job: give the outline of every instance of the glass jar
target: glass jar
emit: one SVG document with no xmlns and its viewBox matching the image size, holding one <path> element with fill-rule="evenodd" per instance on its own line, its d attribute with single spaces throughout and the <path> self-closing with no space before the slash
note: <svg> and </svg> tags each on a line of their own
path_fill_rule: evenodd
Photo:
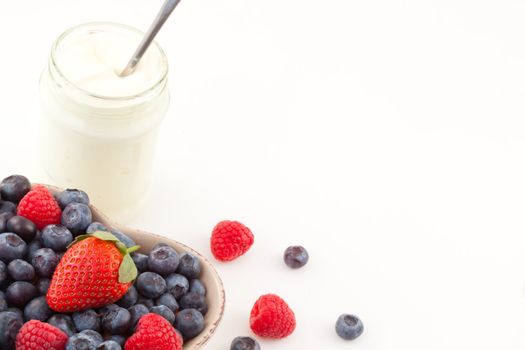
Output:
<svg viewBox="0 0 525 350">
<path fill-rule="evenodd" d="M 67 31 L 59 37 L 53 46 L 49 63 L 40 80 L 40 92 L 43 111 L 40 128 L 42 161 L 51 184 L 64 188 L 80 188 L 90 195 L 92 203 L 112 218 L 129 219 L 142 203 L 150 187 L 157 130 L 169 107 L 169 92 L 167 82 L 168 65 L 166 57 L 160 46 L 154 43 L 147 52 L 154 57 L 152 69 L 158 77 L 143 81 L 132 81 L 136 90 L 131 93 L 107 95 L 89 91 L 65 74 L 63 68 L 67 66 L 71 73 L 71 60 L 76 60 L 75 52 L 70 48 L 81 49 L 85 39 L 98 35 L 103 39 L 111 35 L 117 35 L 137 45 L 145 34 L 128 26 L 110 23 L 91 23 L 78 26 Z M 130 57 L 134 49 L 130 43 L 130 52 L 118 53 Z M 72 67 L 76 69 L 76 65 L 84 63 L 76 61 Z M 106 88 L 108 84 L 100 84 L 100 88 Z"/>
</svg>

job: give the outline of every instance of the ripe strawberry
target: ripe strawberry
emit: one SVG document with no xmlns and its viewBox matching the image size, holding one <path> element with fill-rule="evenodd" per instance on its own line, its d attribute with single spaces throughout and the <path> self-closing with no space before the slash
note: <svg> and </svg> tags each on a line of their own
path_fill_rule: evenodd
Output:
<svg viewBox="0 0 525 350">
<path fill-rule="evenodd" d="M 137 270 L 129 254 L 139 248 L 138 246 L 128 248 L 110 233 L 98 231 L 92 234 L 77 237 L 60 261 L 54 273 L 47 295 L 47 301 L 50 308 L 58 312 L 72 312 L 101 307 L 113 303 L 121 298 L 128 290 L 137 275 Z"/>
<path fill-rule="evenodd" d="M 253 332 L 257 335 L 262 337 L 279 339 L 284 338 L 292 334 L 296 326 L 296 322 L 294 313 L 283 299 L 276 295 L 268 294 L 260 297 L 252 308 L 250 319 L 250 325 Z"/>
<path fill-rule="evenodd" d="M 250 248 L 254 242 L 254 236 L 248 227 L 237 221 L 222 221 L 217 224 L 213 230 L 211 238 L 211 250 L 216 259 L 220 261 L 231 261 L 245 254 Z"/>
<path fill-rule="evenodd" d="M 139 321 L 134 334 L 126 341 L 124 350 L 142 350 L 146 349 L 151 350 L 181 350 L 183 345 L 183 341 L 181 336 L 169 322 L 163 317 L 153 313 L 149 313 L 141 317 Z"/>
<path fill-rule="evenodd" d="M 57 202 L 54 197 L 46 187 L 41 185 L 36 185 L 22 198 L 18 206 L 17 214 L 30 220 L 40 229 L 42 229 L 46 226 L 52 224 L 60 224 L 61 218 L 61 210 Z"/>
<path fill-rule="evenodd" d="M 68 339 L 68 336 L 61 330 L 46 323 L 35 320 L 31 320 L 23 325 L 16 338 L 16 350 L 64 350 Z"/>
</svg>

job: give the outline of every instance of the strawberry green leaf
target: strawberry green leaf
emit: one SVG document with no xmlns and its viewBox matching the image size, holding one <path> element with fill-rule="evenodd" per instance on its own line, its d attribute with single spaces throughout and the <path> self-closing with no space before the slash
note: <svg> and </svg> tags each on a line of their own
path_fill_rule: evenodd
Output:
<svg viewBox="0 0 525 350">
<path fill-rule="evenodd" d="M 93 237 L 104 241 L 113 242 L 123 256 L 127 254 L 131 253 L 141 248 L 137 245 L 129 248 L 123 243 L 115 236 L 109 232 L 101 231 L 96 231 L 95 233 L 77 236 L 76 239 L 67 247 L 69 248 L 81 241 L 91 237 Z"/>
<path fill-rule="evenodd" d="M 120 242 L 120 240 L 112 234 L 108 232 L 101 231 L 97 231 L 87 236 L 89 236 L 94 237 L 105 241 L 118 242 Z"/>
<path fill-rule="evenodd" d="M 122 283 L 127 283 L 131 282 L 137 278 L 138 272 L 133 260 L 129 254 L 125 254 L 119 269 L 119 282 Z"/>
<path fill-rule="evenodd" d="M 126 255 L 128 253 L 127 248 L 122 242 L 119 241 L 115 243 L 116 246 L 122 255 Z"/>
<path fill-rule="evenodd" d="M 77 236 L 73 242 L 67 246 L 69 250 L 69 248 L 70 248 L 79 242 L 84 240 L 90 237 L 95 237 L 101 239 L 105 241 L 112 241 L 114 240 L 110 238 L 112 237 L 107 237 L 110 239 L 104 239 L 104 234 L 108 233 L 106 232 L 98 231 L 91 234 Z M 116 237 L 109 233 L 107 234 L 111 235 L 111 236 L 116 239 Z"/>
<path fill-rule="evenodd" d="M 136 245 L 134 246 L 133 246 L 127 249 L 128 254 L 129 253 L 132 253 L 140 249 L 141 246 L 140 245 Z"/>
</svg>

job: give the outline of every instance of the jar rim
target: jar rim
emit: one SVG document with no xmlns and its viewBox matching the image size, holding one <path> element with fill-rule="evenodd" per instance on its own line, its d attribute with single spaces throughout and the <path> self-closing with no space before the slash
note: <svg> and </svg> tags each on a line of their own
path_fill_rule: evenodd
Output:
<svg viewBox="0 0 525 350">
<path fill-rule="evenodd" d="M 94 93 L 80 87 L 69 79 L 61 70 L 57 61 L 58 50 L 63 40 L 76 31 L 90 28 L 99 29 L 104 27 L 113 28 L 130 32 L 143 36 L 146 34 L 140 30 L 128 25 L 114 22 L 88 22 L 74 26 L 62 33 L 55 41 L 51 50 L 50 63 L 53 67 L 54 72 L 58 74 L 66 83 L 82 94 L 91 98 L 109 101 L 130 101 L 144 96 L 154 91 L 166 81 L 169 69 L 168 61 L 165 53 L 161 46 L 155 41 L 151 44 L 158 50 L 162 63 L 162 71 L 158 80 L 145 90 L 131 95 L 119 96 L 108 96 Z"/>
</svg>

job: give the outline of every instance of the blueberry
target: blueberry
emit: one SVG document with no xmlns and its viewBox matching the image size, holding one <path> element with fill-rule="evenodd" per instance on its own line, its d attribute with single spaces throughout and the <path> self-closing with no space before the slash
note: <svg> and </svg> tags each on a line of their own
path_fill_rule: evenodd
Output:
<svg viewBox="0 0 525 350">
<path fill-rule="evenodd" d="M 195 309 L 204 315 L 207 313 L 208 309 L 205 296 L 198 294 L 194 292 L 189 292 L 184 295 L 181 299 L 179 303 L 181 309 Z"/>
<path fill-rule="evenodd" d="M 117 302 L 118 305 L 124 308 L 128 308 L 136 304 L 138 299 L 138 293 L 135 287 L 131 286 L 123 297 L 118 301 Z"/>
<path fill-rule="evenodd" d="M 35 252 L 40 249 L 44 247 L 40 241 L 35 239 L 27 245 L 27 253 L 28 261 L 32 261 Z"/>
<path fill-rule="evenodd" d="M 139 292 L 144 296 L 150 298 L 156 298 L 160 296 L 165 293 L 167 289 L 166 282 L 160 275 L 153 272 L 143 272 L 138 276 L 137 281 L 137 287 Z"/>
<path fill-rule="evenodd" d="M 89 337 L 84 334 L 79 333 L 74 335 L 69 338 L 66 344 L 65 350 L 95 350 L 98 345 L 96 341 L 90 337 Z"/>
<path fill-rule="evenodd" d="M 176 316 L 175 323 L 175 328 L 180 332 L 183 337 L 185 341 L 195 337 L 203 331 L 204 327 L 204 318 L 202 314 L 198 311 L 194 309 L 188 309 L 180 311 Z"/>
<path fill-rule="evenodd" d="M 34 252 L 31 262 L 37 274 L 41 277 L 52 277 L 55 269 L 59 262 L 59 259 L 55 252 L 49 248 L 42 248 Z"/>
<path fill-rule="evenodd" d="M 18 319 L 22 322 L 24 322 L 24 315 L 22 310 L 18 308 L 14 307 L 9 307 L 6 311 L 10 312 L 15 314 Z"/>
<path fill-rule="evenodd" d="M 41 240 L 41 236 L 42 236 L 40 229 L 39 231 L 38 229 L 33 240 L 41 241 L 39 240 Z"/>
<path fill-rule="evenodd" d="M 16 204 L 12 202 L 6 201 L 1 201 L 0 199 L 0 213 L 12 213 L 13 215 L 16 214 L 17 210 Z"/>
<path fill-rule="evenodd" d="M 46 295 L 48 290 L 51 283 L 51 280 L 46 278 L 42 278 L 38 280 L 36 284 L 36 287 L 40 295 Z"/>
<path fill-rule="evenodd" d="M 189 253 L 183 253 L 180 257 L 180 262 L 176 273 L 186 276 L 189 280 L 190 279 L 198 278 L 201 272 L 201 264 L 199 259 L 195 256 Z"/>
<path fill-rule="evenodd" d="M 114 236 L 118 238 L 124 245 L 129 248 L 135 246 L 136 244 L 133 240 L 122 232 L 118 230 L 114 229 L 112 229 L 111 232 Z"/>
<path fill-rule="evenodd" d="M 38 291 L 35 286 L 28 282 L 22 281 L 18 281 L 11 284 L 7 289 L 5 295 L 7 301 L 10 305 L 21 308 L 25 306 L 30 300 L 34 298 L 38 295 Z"/>
<path fill-rule="evenodd" d="M 172 324 L 174 323 L 175 319 L 175 314 L 168 307 L 164 305 L 159 305 L 161 306 L 155 306 L 150 309 L 150 312 L 153 313 L 157 314 L 161 316 L 167 320 Z"/>
<path fill-rule="evenodd" d="M 148 268 L 148 256 L 144 254 L 135 252 L 135 253 L 130 254 L 139 272 L 143 272 L 147 270 Z"/>
<path fill-rule="evenodd" d="M 185 294 L 187 293 L 190 287 L 190 283 L 186 277 L 178 274 L 171 274 L 166 278 L 167 290 L 178 300 Z"/>
<path fill-rule="evenodd" d="M 309 259 L 309 255 L 305 248 L 301 246 L 291 246 L 286 249 L 284 256 L 284 260 L 287 266 L 291 268 L 296 269 L 300 268 L 307 264 Z"/>
<path fill-rule="evenodd" d="M 137 304 L 128 309 L 131 317 L 131 324 L 132 328 L 134 328 L 142 316 L 143 316 L 149 313 L 148 307 L 142 304 Z"/>
<path fill-rule="evenodd" d="M 46 296 L 42 296 L 32 300 L 28 303 L 24 309 L 24 317 L 26 321 L 33 320 L 38 320 L 44 322 L 52 316 L 53 312 L 49 307 L 46 300 Z"/>
<path fill-rule="evenodd" d="M 62 225 L 69 229 L 73 234 L 77 235 L 85 232 L 88 227 L 92 221 L 92 214 L 90 209 L 87 205 L 79 203 L 72 203 L 67 205 L 63 211 L 61 221 Z"/>
<path fill-rule="evenodd" d="M 80 312 L 76 312 L 72 314 L 72 319 L 76 329 L 79 331 L 89 330 L 100 331 L 100 320 L 96 311 L 91 309 Z"/>
<path fill-rule="evenodd" d="M 260 346 L 258 342 L 252 338 L 250 337 L 236 337 L 232 342 L 230 348 L 230 350 L 260 350 Z"/>
<path fill-rule="evenodd" d="M 109 304 L 99 309 L 98 312 L 99 315 L 102 316 L 109 312 L 109 311 L 118 309 L 121 308 L 117 305 L 115 304 Z"/>
<path fill-rule="evenodd" d="M 32 265 L 24 260 L 20 259 L 15 259 L 8 264 L 7 269 L 10 276 L 16 281 L 32 281 L 35 277 L 35 271 Z"/>
<path fill-rule="evenodd" d="M 0 233 L 3 233 L 8 231 L 7 228 L 7 224 L 8 220 L 14 216 L 15 216 L 14 213 L 10 212 L 4 212 L 0 213 Z"/>
<path fill-rule="evenodd" d="M 168 244 L 164 243 L 158 243 L 153 249 L 156 247 L 170 247 Z"/>
<path fill-rule="evenodd" d="M 16 337 L 23 323 L 15 313 L 9 312 L 0 312 L 0 349 L 5 350 L 15 350 L 15 343 Z"/>
<path fill-rule="evenodd" d="M 121 345 L 114 341 L 110 340 L 106 341 L 105 341 L 98 345 L 96 349 L 99 350 L 120 350 L 122 349 Z"/>
<path fill-rule="evenodd" d="M 203 295 L 205 296 L 207 292 L 206 289 L 206 288 L 202 281 L 198 279 L 195 279 L 190 281 L 190 285 L 189 290 L 190 292 L 194 292 L 198 294 Z"/>
<path fill-rule="evenodd" d="M 29 180 L 25 177 L 21 175 L 12 175 L 2 180 L 0 184 L 0 196 L 5 200 L 17 203 L 30 191 L 31 187 Z"/>
<path fill-rule="evenodd" d="M 7 276 L 7 268 L 4 262 L 0 260 L 0 285 L 6 280 Z"/>
<path fill-rule="evenodd" d="M 4 293 L 0 291 L 0 312 L 6 311 L 8 307 L 7 302 L 5 298 L 5 294 Z"/>
<path fill-rule="evenodd" d="M 107 341 L 112 341 L 118 344 L 123 348 L 126 341 L 126 337 L 125 337 L 121 335 L 112 335 L 106 338 Z"/>
<path fill-rule="evenodd" d="M 86 232 L 88 235 L 97 231 L 109 232 L 109 231 L 105 225 L 99 222 L 93 222 L 87 227 Z"/>
<path fill-rule="evenodd" d="M 137 304 L 141 304 L 147 307 L 148 309 L 156 305 L 153 299 L 146 298 L 141 296 L 139 296 L 137 303 Z"/>
<path fill-rule="evenodd" d="M 37 232 L 37 228 L 35 224 L 31 221 L 21 216 L 13 216 L 6 223 L 7 227 L 7 231 L 15 233 L 19 236 L 26 242 L 31 242 L 34 238 Z"/>
<path fill-rule="evenodd" d="M 347 314 L 343 314 L 338 318 L 335 329 L 337 334 L 342 338 L 346 340 L 351 340 L 355 339 L 360 336 L 363 332 L 364 328 L 362 321 L 356 316 Z"/>
<path fill-rule="evenodd" d="M 56 199 L 62 209 L 63 209 L 68 205 L 72 203 L 79 203 L 89 205 L 89 198 L 87 194 L 83 191 L 76 189 L 66 189 L 66 190 L 57 195 Z"/>
<path fill-rule="evenodd" d="M 130 330 L 131 324 L 131 316 L 129 311 L 123 308 L 118 308 L 108 312 L 102 316 L 102 328 L 106 331 L 111 334 L 125 334 Z"/>
<path fill-rule="evenodd" d="M 42 234 L 41 240 L 44 246 L 53 250 L 56 252 L 65 251 L 68 246 L 73 242 L 73 236 L 71 232 L 65 227 L 60 225 L 48 225 L 43 229 Z"/>
<path fill-rule="evenodd" d="M 15 259 L 22 259 L 27 252 L 27 246 L 23 239 L 17 235 L 13 233 L 2 233 L 0 236 L 0 258 L 3 262 L 8 263 Z"/>
<path fill-rule="evenodd" d="M 164 245 L 156 245 L 152 250 L 149 255 L 148 260 L 148 266 L 151 271 L 158 273 L 162 275 L 167 275 L 171 273 L 175 272 L 178 267 L 179 263 L 179 257 L 177 252 L 172 248 L 168 246 Z"/>
<path fill-rule="evenodd" d="M 157 299 L 156 298 L 155 304 L 158 306 L 163 305 L 169 308 L 172 312 L 176 313 L 178 311 L 179 307 L 176 298 L 169 292 L 162 295 Z"/>
<path fill-rule="evenodd" d="M 104 341 L 103 337 L 102 336 L 99 332 L 92 330 L 83 330 L 85 331 L 81 331 L 80 334 L 92 339 L 97 343 L 97 345 Z"/>
<path fill-rule="evenodd" d="M 74 335 L 77 331 L 75 327 L 72 319 L 71 316 L 62 314 L 55 314 L 48 319 L 47 322 L 48 323 L 57 328 L 61 330 L 65 333 L 70 337 Z"/>
</svg>

